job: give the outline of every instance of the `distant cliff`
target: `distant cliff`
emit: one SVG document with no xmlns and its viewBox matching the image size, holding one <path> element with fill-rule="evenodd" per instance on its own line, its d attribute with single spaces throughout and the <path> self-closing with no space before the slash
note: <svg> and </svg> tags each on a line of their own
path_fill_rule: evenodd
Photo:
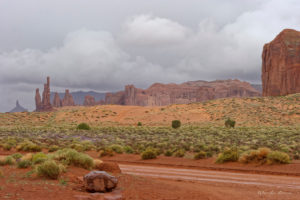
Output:
<svg viewBox="0 0 300 200">
<path fill-rule="evenodd" d="M 77 105 L 84 105 L 85 98 L 86 96 L 90 96 L 94 97 L 96 102 L 102 100 L 106 99 L 105 98 L 106 93 L 102 93 L 91 91 L 86 91 L 88 92 L 82 91 L 77 91 L 75 92 L 70 92 L 70 93 L 73 97 L 74 103 Z M 51 102 L 53 102 L 55 98 L 55 93 L 53 92 L 51 92 Z M 65 94 L 66 93 L 57 93 L 60 99 L 63 99 Z"/>
<path fill-rule="evenodd" d="M 133 105 L 144 106 L 160 106 L 172 104 L 183 104 L 195 102 L 200 102 L 214 99 L 232 97 L 248 97 L 261 96 L 261 93 L 250 85 L 250 83 L 244 82 L 237 80 L 218 80 L 209 82 L 207 81 L 191 81 L 180 84 L 164 84 L 156 83 L 151 86 L 147 89 L 141 89 L 137 88 L 133 85 L 129 85 L 125 86 L 125 90 L 120 92 L 112 93 L 107 93 L 105 99 L 105 104 Z"/>
<path fill-rule="evenodd" d="M 9 111 L 10 113 L 19 112 L 27 112 L 28 110 L 23 107 L 19 104 L 19 102 L 17 99 L 16 103 L 16 107 Z"/>
</svg>

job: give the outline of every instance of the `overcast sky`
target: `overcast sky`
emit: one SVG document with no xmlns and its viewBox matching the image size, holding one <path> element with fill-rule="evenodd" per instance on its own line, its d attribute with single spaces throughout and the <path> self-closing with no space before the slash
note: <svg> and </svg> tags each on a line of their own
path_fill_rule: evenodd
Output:
<svg viewBox="0 0 300 200">
<path fill-rule="evenodd" d="M 7 111 L 14 107 L 17 98 L 25 108 L 33 109 L 35 88 L 42 88 L 48 74 L 51 78 L 51 90 L 63 91 L 67 87 L 72 91 L 79 90 L 112 91 L 122 90 L 125 84 L 133 84 L 144 89 L 155 82 L 169 83 L 170 82 L 179 83 L 191 80 L 210 80 L 236 78 L 254 83 L 260 83 L 261 65 L 261 56 L 263 44 L 269 42 L 284 28 L 291 28 L 300 30 L 300 0 L 140 0 L 10 0 L 0 0 L 0 112 Z"/>
</svg>

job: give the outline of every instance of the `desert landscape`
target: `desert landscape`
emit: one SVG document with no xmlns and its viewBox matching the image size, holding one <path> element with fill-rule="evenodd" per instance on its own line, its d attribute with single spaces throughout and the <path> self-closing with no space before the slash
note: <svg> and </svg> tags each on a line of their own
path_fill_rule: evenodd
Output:
<svg viewBox="0 0 300 200">
<path fill-rule="evenodd" d="M 46 40 L 39 40 L 47 35 L 40 27 L 22 29 L 23 37 L 19 40 L 10 32 L 20 26 L 18 19 L 24 18 L 44 22 L 48 22 L 41 13 L 29 12 L 33 3 L 22 4 L 26 9 L 13 17 L 6 11 L 14 11 L 13 2 L 6 2 L 0 12 L 9 19 L 9 23 L 4 23 L 6 37 L 2 38 L 3 48 L 0 54 L 0 199 L 29 200 L 232 200 L 296 200 L 300 199 L 300 34 L 297 20 L 288 19 L 291 12 L 283 9 L 283 5 L 297 9 L 297 3 L 280 4 L 275 0 L 246 2 L 245 6 L 233 1 L 218 3 L 224 10 L 217 13 L 205 13 L 215 11 L 214 2 L 188 3 L 182 2 L 161 13 L 174 13 L 168 17 L 155 17 L 149 14 L 135 15 L 146 8 L 155 11 L 161 10 L 164 3 L 146 5 L 132 1 L 120 10 L 108 2 L 80 2 L 61 7 L 65 9 L 74 9 L 71 15 L 64 11 L 62 16 L 57 5 L 34 2 L 37 9 L 56 12 L 60 20 L 54 20 L 54 15 L 49 13 L 53 26 L 62 25 L 48 30 L 58 30 L 73 31 L 68 33 L 60 46 L 55 46 L 47 50 L 40 44 L 49 45 L 62 33 L 51 32 Z M 119 31 L 112 29 L 111 13 L 107 16 L 106 11 L 115 13 L 114 20 L 123 22 Z M 197 26 L 197 30 L 191 25 L 197 13 L 202 20 Z M 24 34 L 35 29 L 41 31 L 32 39 Z M 91 26 L 105 27 L 106 23 L 108 31 L 90 31 Z M 83 24 L 88 27 L 74 32 L 70 24 L 77 28 Z M 278 17 L 270 7 L 278 9 L 283 14 Z M 213 20 L 222 19 L 222 23 L 208 20 L 209 15 Z M 82 14 L 82 8 L 87 8 L 86 16 Z M 259 26 L 253 26 L 250 20 L 257 22 Z M 84 16 L 90 19 L 79 23 Z M 273 21 L 265 20 L 274 15 Z M 262 17 L 262 13 L 267 13 L 267 17 Z M 180 13 L 188 8 L 189 12 Z"/>
</svg>

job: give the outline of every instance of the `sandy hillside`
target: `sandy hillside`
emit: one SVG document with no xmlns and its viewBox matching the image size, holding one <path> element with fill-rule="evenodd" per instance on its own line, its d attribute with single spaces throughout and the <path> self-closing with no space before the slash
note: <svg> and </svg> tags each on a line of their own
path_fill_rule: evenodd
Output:
<svg viewBox="0 0 300 200">
<path fill-rule="evenodd" d="M 224 120 L 229 117 L 236 120 L 238 126 L 255 126 L 259 125 L 263 126 L 296 125 L 300 123 L 300 94 L 288 95 L 290 96 L 280 97 L 248 98 L 233 98 L 221 99 L 200 103 L 173 105 L 158 107 L 120 106 L 122 105 L 107 105 L 88 107 L 79 106 L 71 107 L 65 107 L 51 112 L 37 113 L 39 112 L 23 113 L 12 113 L 0 114 L 1 119 L 0 126 L 12 126 L 20 125 L 39 126 L 50 125 L 48 126 L 70 125 L 77 124 L 81 122 L 86 122 L 92 125 L 135 125 L 141 121 L 143 125 L 158 126 L 170 125 L 171 120 L 178 119 L 184 124 L 205 124 L 224 125 Z"/>
</svg>

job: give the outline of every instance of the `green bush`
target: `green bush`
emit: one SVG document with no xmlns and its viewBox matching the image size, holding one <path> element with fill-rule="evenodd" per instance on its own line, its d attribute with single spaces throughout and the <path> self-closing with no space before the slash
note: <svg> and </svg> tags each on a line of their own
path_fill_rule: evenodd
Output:
<svg viewBox="0 0 300 200">
<path fill-rule="evenodd" d="M 122 154 L 123 152 L 123 147 L 120 145 L 119 145 L 113 144 L 115 145 L 111 145 L 110 148 L 115 152 L 119 154 Z"/>
<path fill-rule="evenodd" d="M 23 155 L 19 153 L 16 153 L 11 155 L 15 160 L 17 160 L 23 157 Z"/>
<path fill-rule="evenodd" d="M 85 147 L 81 144 L 77 143 L 73 144 L 72 144 L 68 147 L 75 150 L 79 152 L 81 152 L 85 151 Z"/>
<path fill-rule="evenodd" d="M 28 141 L 26 141 L 22 143 L 17 146 L 16 149 L 19 151 L 34 152 L 38 152 L 42 150 L 42 149 L 39 145 L 32 143 L 34 142 Z"/>
<path fill-rule="evenodd" d="M 91 129 L 89 125 L 86 123 L 80 123 L 77 127 L 78 130 L 90 130 Z"/>
<path fill-rule="evenodd" d="M 207 156 L 206 152 L 202 151 L 199 152 L 194 155 L 194 158 L 195 160 L 202 159 L 206 158 Z"/>
<path fill-rule="evenodd" d="M 236 121 L 235 123 L 235 121 L 229 118 L 225 121 L 225 126 L 228 128 L 234 128 L 235 126 Z"/>
<path fill-rule="evenodd" d="M 275 151 L 270 152 L 267 156 L 267 163 L 270 164 L 286 164 L 290 163 L 290 159 L 289 155 L 283 152 Z"/>
<path fill-rule="evenodd" d="M 54 152 L 60 149 L 59 146 L 55 145 L 51 145 L 48 150 L 50 152 Z"/>
<path fill-rule="evenodd" d="M 168 157 L 172 156 L 173 155 L 172 151 L 168 150 L 166 151 L 165 151 L 164 155 Z"/>
<path fill-rule="evenodd" d="M 38 176 L 41 176 L 52 179 L 57 179 L 60 175 L 62 172 L 61 168 L 60 167 L 56 162 L 52 160 L 47 160 L 49 161 L 46 161 L 37 167 L 37 172 Z"/>
<path fill-rule="evenodd" d="M 141 158 L 144 160 L 151 159 L 155 159 L 157 156 L 155 152 L 156 151 L 152 149 L 149 149 L 145 150 L 143 153 L 142 151 Z"/>
<path fill-rule="evenodd" d="M 29 160 L 19 160 L 21 161 L 17 162 L 17 167 L 20 168 L 27 168 L 31 166 L 32 162 Z"/>
<path fill-rule="evenodd" d="M 13 145 L 8 143 L 7 143 L 2 146 L 4 150 L 8 151 L 12 149 Z"/>
<path fill-rule="evenodd" d="M 13 157 L 11 156 L 0 156 L 0 165 L 11 165 L 15 164 L 15 161 Z"/>
<path fill-rule="evenodd" d="M 132 147 L 128 146 L 124 146 L 124 148 L 123 148 L 125 153 L 130 154 L 134 153 L 134 149 L 133 151 Z"/>
<path fill-rule="evenodd" d="M 72 165 L 86 169 L 90 169 L 93 168 L 93 159 L 89 156 L 86 154 L 77 152 L 76 150 L 72 149 L 62 149 L 50 155 L 50 158 L 57 160 L 67 165 Z"/>
<path fill-rule="evenodd" d="M 32 160 L 33 164 L 39 164 L 45 162 L 48 158 L 49 157 L 45 154 L 41 152 L 39 153 L 37 153 L 33 155 Z"/>
<path fill-rule="evenodd" d="M 179 120 L 173 120 L 172 123 L 172 128 L 176 129 L 180 127 L 181 125 L 181 121 Z"/>
<path fill-rule="evenodd" d="M 142 124 L 143 123 L 139 122 L 138 121 L 137 126 L 142 126 Z"/>
<path fill-rule="evenodd" d="M 99 151 L 99 157 L 110 156 L 114 156 L 114 151 L 109 147 L 102 149 Z"/>
<path fill-rule="evenodd" d="M 184 157 L 185 153 L 186 152 L 182 149 L 177 150 L 175 153 L 174 151 L 174 156 L 177 157 Z"/>
<path fill-rule="evenodd" d="M 219 154 L 217 158 L 216 163 L 232 162 L 234 162 L 238 160 L 239 159 L 239 155 L 237 149 L 231 148 L 233 149 L 228 149 L 228 148 L 224 150 L 224 152 Z"/>
</svg>

